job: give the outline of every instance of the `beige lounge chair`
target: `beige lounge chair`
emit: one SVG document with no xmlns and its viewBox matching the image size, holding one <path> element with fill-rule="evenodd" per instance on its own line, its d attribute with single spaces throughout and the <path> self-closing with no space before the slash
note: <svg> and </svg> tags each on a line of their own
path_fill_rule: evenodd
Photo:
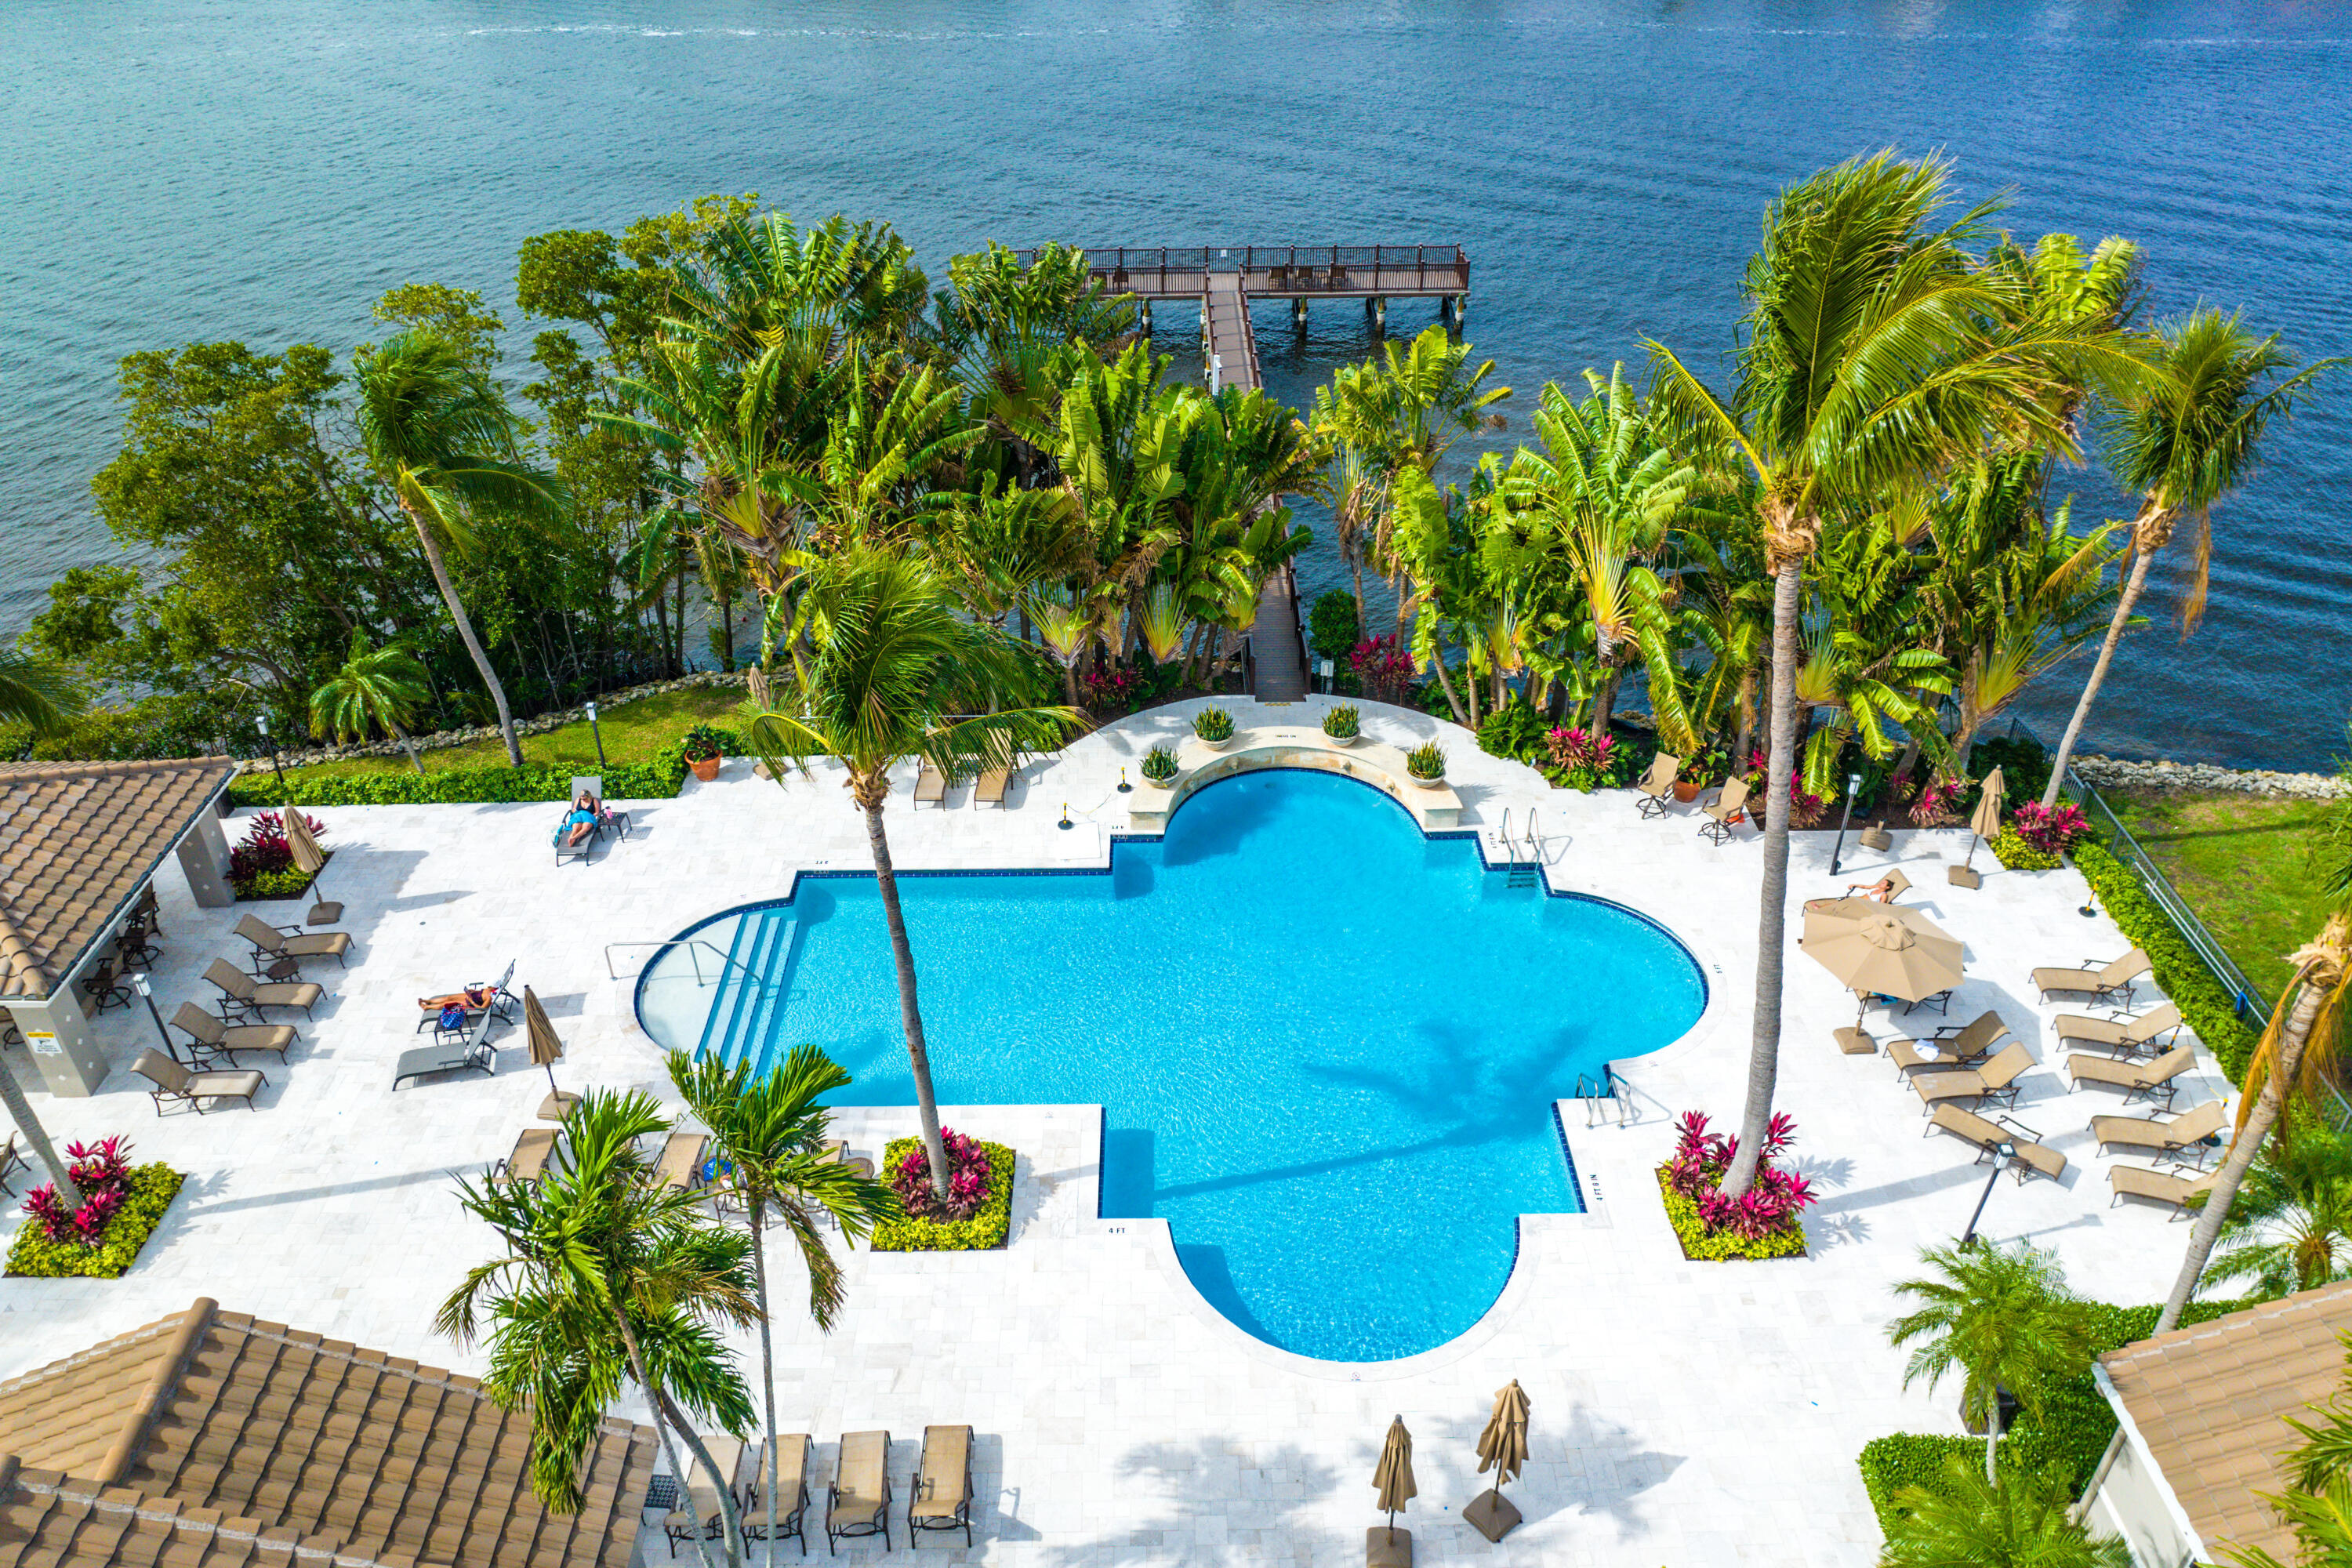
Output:
<svg viewBox="0 0 2352 1568">
<path fill-rule="evenodd" d="M 2210 1173 L 2192 1180 L 2175 1176 L 2158 1171 L 2119 1164 L 2110 1167 L 2111 1207 L 2126 1196 L 2136 1196 L 2170 1205 L 2185 1215 L 2192 1199 L 2210 1191 L 2219 1173 Z"/>
<path fill-rule="evenodd" d="M 943 807 L 947 782 L 944 774 L 926 760 L 920 764 L 912 799 L 912 806 L 919 807 L 926 803 L 938 807 Z"/>
<path fill-rule="evenodd" d="M 256 973 L 265 968 L 265 960 L 334 956 L 346 968 L 345 958 L 352 941 L 348 932 L 304 933 L 298 928 L 288 930 L 269 926 L 248 912 L 239 916 L 234 931 L 253 946 Z"/>
<path fill-rule="evenodd" d="M 1679 771 L 1680 758 L 1660 751 L 1654 757 L 1648 770 L 1635 786 L 1638 796 L 1637 814 L 1643 818 L 1664 816 Z"/>
<path fill-rule="evenodd" d="M 227 1056 L 234 1067 L 234 1053 L 240 1050 L 275 1051 L 282 1061 L 285 1051 L 299 1041 L 298 1032 L 289 1025 L 228 1025 L 191 1003 L 183 1003 L 172 1022 L 189 1036 L 194 1043 L 193 1057 L 214 1055 Z"/>
<path fill-rule="evenodd" d="M 2092 1119 L 2091 1131 L 2102 1152 L 2111 1142 L 2175 1154 L 2218 1134 L 2227 1122 L 2225 1101 L 2216 1100 L 2183 1111 L 2168 1121 L 2118 1116 L 2096 1116 Z"/>
<path fill-rule="evenodd" d="M 2068 1055 L 2067 1065 L 2072 1087 L 2079 1088 L 2085 1082 L 2126 1089 L 2126 1103 L 2137 1099 L 2161 1100 L 2168 1110 L 2178 1090 L 2177 1079 L 2194 1067 L 2193 1048 L 2185 1043 L 2146 1063 L 2075 1054 Z"/>
<path fill-rule="evenodd" d="M 960 1529 L 965 1533 L 967 1547 L 972 1544 L 970 1511 L 972 1496 L 971 1426 L 931 1426 L 925 1428 L 919 1466 L 911 1486 L 908 1517 L 911 1550 L 924 1531 L 949 1531 Z"/>
<path fill-rule="evenodd" d="M 2137 978 L 2152 973 L 2152 962 L 2144 951 L 2135 947 L 2121 957 L 2102 965 L 2087 962 L 2079 968 L 2037 968 L 2032 972 L 2032 982 L 2045 1000 L 2052 992 L 2084 996 L 2096 1000 L 2128 998 Z"/>
<path fill-rule="evenodd" d="M 744 1494 L 743 1527 L 746 1533 L 759 1539 L 769 1540 L 766 1500 L 771 1452 L 775 1465 L 775 1540 L 799 1538 L 805 1555 L 805 1510 L 810 1499 L 808 1482 L 814 1439 L 807 1434 L 793 1434 L 772 1438 L 761 1450 Z"/>
<path fill-rule="evenodd" d="M 971 804 L 975 808 L 986 804 L 1003 810 L 1006 790 L 1013 772 L 1011 768 L 992 768 L 982 771 L 977 782 Z"/>
<path fill-rule="evenodd" d="M 746 1447 L 740 1440 L 723 1435 L 706 1435 L 701 1441 L 719 1472 L 717 1479 L 698 1458 L 688 1458 L 689 1479 L 678 1502 L 665 1521 L 665 1531 L 673 1542 L 689 1541 L 698 1537 L 716 1539 L 724 1533 L 725 1499 L 735 1499 L 740 1510 L 740 1476 Z M 741 1521 L 748 1529 L 749 1518 Z"/>
<path fill-rule="evenodd" d="M 215 958 L 208 966 L 203 976 L 224 994 L 223 1012 L 235 1015 L 237 1022 L 265 1022 L 259 1009 L 270 1006 L 299 1006 L 310 1017 L 312 1006 L 323 996 L 322 987 L 312 982 L 257 982 L 224 960 Z"/>
<path fill-rule="evenodd" d="M 1887 1053 L 1896 1066 L 1898 1078 L 1916 1070 L 1937 1070 L 1974 1067 L 1984 1060 L 1997 1043 L 2011 1033 L 1998 1013 L 1989 1010 L 1969 1024 L 1941 1026 L 1926 1038 L 1905 1038 L 1889 1041 Z"/>
<path fill-rule="evenodd" d="M 1989 1120 L 1953 1105 L 1937 1105 L 1930 1117 L 1931 1130 L 1940 1129 L 1979 1147 L 1979 1163 L 1996 1153 L 1999 1144 L 2009 1143 L 2016 1166 L 2017 1180 L 2021 1184 L 2030 1170 L 2056 1180 L 2063 1175 L 2067 1164 L 2065 1155 L 2041 1143 L 2038 1132 L 2005 1119 Z"/>
<path fill-rule="evenodd" d="M 2012 1043 L 1979 1068 L 1920 1073 L 1909 1081 L 1923 1102 L 1923 1114 L 1930 1113 L 1937 1105 L 1947 1100 L 1969 1100 L 1980 1106 L 2013 1103 L 2019 1089 L 2018 1079 L 2037 1062 L 2022 1044 Z"/>
<path fill-rule="evenodd" d="M 886 1430 L 845 1434 L 841 1440 L 836 1479 L 829 1489 L 826 1525 L 830 1546 L 842 1540 L 884 1534 L 887 1551 L 892 1547 L 888 1532 L 888 1507 L 891 1494 L 887 1467 L 890 1439 Z"/>
<path fill-rule="evenodd" d="M 154 1086 L 151 1092 L 160 1118 L 168 1104 L 188 1104 L 203 1115 L 205 1100 L 242 1099 L 254 1110 L 253 1097 L 268 1079 L 257 1070 L 194 1071 L 150 1047 L 142 1051 L 132 1068 Z"/>
<path fill-rule="evenodd" d="M 690 1189 L 701 1184 L 701 1173 L 708 1139 L 704 1134 L 675 1131 L 667 1136 L 654 1170 L 654 1179 L 656 1185 Z"/>
<path fill-rule="evenodd" d="M 0 1138 L 0 1194 L 14 1195 L 14 1189 L 8 1179 L 13 1173 L 29 1168 L 28 1163 L 16 1148 L 15 1132 L 10 1132 Z"/>
<path fill-rule="evenodd" d="M 1732 778 L 1719 792 L 1716 801 L 1702 807 L 1706 820 L 1701 823 L 1698 830 L 1701 836 L 1718 845 L 1728 842 L 1733 826 L 1748 819 L 1746 805 L 1748 796 L 1748 788 L 1744 775 Z"/>
<path fill-rule="evenodd" d="M 1890 905 L 1913 886 L 1906 875 L 1898 868 L 1890 868 L 1877 883 L 1851 883 L 1837 896 L 1808 900 L 1804 906 L 1808 910 L 1825 908 L 1860 891 L 1864 899 Z"/>
<path fill-rule="evenodd" d="M 531 1128 L 520 1132 L 511 1153 L 493 1165 L 489 1179 L 495 1183 L 535 1182 L 543 1175 L 554 1154 L 558 1134 L 552 1130 Z"/>
<path fill-rule="evenodd" d="M 2168 1036 L 2180 1028 L 2183 1021 L 2176 1005 L 2167 1001 L 2136 1019 L 2100 1019 L 2079 1015 L 2061 1015 L 2053 1025 L 2060 1042 L 2074 1040 L 2102 1047 L 2121 1057 L 2145 1049 L 2153 1050 L 2159 1037 Z"/>
</svg>

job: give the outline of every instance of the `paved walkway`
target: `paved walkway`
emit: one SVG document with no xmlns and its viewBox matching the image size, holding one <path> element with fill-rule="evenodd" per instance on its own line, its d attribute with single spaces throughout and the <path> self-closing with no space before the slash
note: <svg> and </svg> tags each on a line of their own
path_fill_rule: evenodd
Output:
<svg viewBox="0 0 2352 1568">
<path fill-rule="evenodd" d="M 1696 953 L 1714 990 L 1707 1014 L 1684 1042 L 1626 1064 L 1638 1117 L 1596 1126 L 1572 1106 L 1569 1135 L 1591 1213 L 1526 1219 L 1520 1261 L 1501 1301 L 1469 1335 L 1411 1361 L 1366 1367 L 1309 1363 L 1247 1339 L 1202 1304 L 1175 1266 L 1163 1224 L 1095 1219 L 1098 1114 L 1092 1107 L 950 1107 L 950 1123 L 1021 1150 L 1013 1243 L 996 1255 L 855 1256 L 844 1324 L 827 1338 L 786 1310 L 775 1326 L 783 1421 L 818 1436 L 822 1476 L 841 1432 L 887 1426 L 902 1483 L 926 1422 L 977 1427 L 978 1541 L 970 1560 L 1014 1564 L 1306 1564 L 1352 1561 L 1373 1515 L 1370 1477 L 1387 1420 L 1400 1412 L 1415 1433 L 1422 1497 L 1410 1519 L 1423 1563 L 1871 1564 L 1879 1541 L 1853 1460 L 1866 1437 L 1892 1430 L 1958 1431 L 1955 1388 L 1906 1393 L 1883 1328 L 1921 1246 L 1957 1236 L 1984 1182 L 1968 1150 L 1925 1129 L 1883 1058 L 1842 1058 L 1829 1041 L 1853 1003 L 1791 945 L 1780 1101 L 1801 1123 L 1800 1163 L 1824 1192 L 1805 1260 L 1691 1265 L 1666 1231 L 1652 1176 L 1685 1108 L 1736 1119 L 1748 1046 L 1757 846 L 1746 831 L 1719 849 L 1698 839 L 1689 813 L 1640 822 L 1628 795 L 1557 793 L 1439 721 L 1367 704 L 1367 731 L 1392 743 L 1443 736 L 1468 824 L 1538 805 L 1553 883 L 1618 898 L 1665 921 Z M 731 760 L 717 783 L 636 808 L 640 833 L 583 865 L 552 865 L 550 805 L 322 809 L 339 854 L 328 880 L 358 942 L 349 973 L 320 969 L 333 994 L 256 1110 L 156 1120 L 138 1080 L 121 1071 L 92 1100 L 36 1099 L 59 1141 L 122 1131 L 193 1178 L 139 1266 L 120 1282 L 0 1279 L 0 1378 L 177 1310 L 195 1295 L 436 1365 L 478 1370 L 482 1358 L 432 1333 L 431 1310 L 490 1242 L 453 1207 L 449 1176 L 504 1154 L 547 1088 L 508 1033 L 497 1072 L 388 1090 L 420 994 L 496 974 L 513 955 L 572 1046 L 560 1079 L 667 1090 L 657 1058 L 629 1016 L 631 984 L 607 974 L 606 943 L 665 936 L 724 906 L 783 893 L 795 868 L 864 865 L 864 831 L 834 772 L 774 786 Z M 1937 865 L 1966 851 L 1965 833 L 1900 834 L 1892 857 L 1855 856 L 1851 877 L 1903 863 L 1930 913 L 1967 941 L 1971 974 L 1949 1016 L 2000 1007 L 2042 1058 L 2017 1110 L 2074 1162 L 2063 1182 L 1999 1185 L 1986 1230 L 2057 1247 L 2076 1287 L 2106 1300 L 2151 1300 L 2175 1270 L 2186 1229 L 2147 1207 L 2113 1208 L 2084 1126 L 2113 1097 L 2067 1093 L 2027 968 L 2123 948 L 2072 873 L 1990 873 L 1980 892 L 1948 889 Z M 891 809 L 894 850 L 910 868 L 1099 864 L 1125 818 L 1116 774 L 1190 722 L 1183 705 L 1117 726 L 1028 771 L 1003 813 L 972 810 L 961 787 L 941 812 Z M 1516 1376 L 1533 1399 L 1532 1461 L 1512 1494 L 1530 1522 L 1494 1549 L 1454 1517 L 1477 1489 L 1472 1448 L 1496 1388 Z M 229 911 L 196 911 L 167 872 L 157 993 L 167 1016 L 213 954 L 232 951 Z M 845 1111 L 843 1133 L 863 1152 L 913 1126 L 908 1110 Z M 1790 902 L 1828 891 L 1826 836 L 1798 842 Z M 143 1010 L 106 1014 L 100 1032 L 121 1063 L 152 1036 Z M 1276 719 L 1228 701 L 1244 725 Z M 2183 1105 L 2220 1084 L 2209 1070 Z"/>
</svg>

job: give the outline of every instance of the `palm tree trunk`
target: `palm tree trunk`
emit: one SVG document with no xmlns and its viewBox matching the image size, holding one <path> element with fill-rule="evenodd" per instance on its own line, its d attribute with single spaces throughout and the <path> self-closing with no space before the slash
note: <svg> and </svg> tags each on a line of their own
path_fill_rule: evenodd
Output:
<svg viewBox="0 0 2352 1568">
<path fill-rule="evenodd" d="M 717 1489 L 719 1499 L 723 1535 L 730 1568 L 744 1568 L 747 1553 L 738 1506 L 730 1487 L 722 1485 Z M 705 1472 L 715 1478 L 720 1473 L 701 1436 L 694 1429 L 690 1418 L 665 1392 L 658 1397 L 671 1422 Z"/>
<path fill-rule="evenodd" d="M 2103 645 L 2052 764 L 2052 771 L 2041 802 L 2045 809 L 2054 806 L 2077 742 L 2097 693 L 2110 666 L 2133 608 L 2143 589 L 2153 552 L 2144 548 L 2137 551 L 2130 574 L 2120 595 Z"/>
<path fill-rule="evenodd" d="M 926 1044 L 917 993 L 917 975 L 896 883 L 880 802 L 866 806 L 870 847 L 887 923 L 897 973 L 904 1032 L 917 1095 L 920 1123 L 936 1198 L 944 1204 L 950 1190 L 949 1169 L 929 1065 Z"/>
<path fill-rule="evenodd" d="M 2279 1035 L 2277 1055 L 2264 1079 L 2262 1091 L 2245 1123 L 2234 1137 L 2191 1233 L 2182 1267 L 2153 1331 L 2160 1334 L 2176 1327 L 2198 1285 L 2240 1186 L 2264 1142 L 2282 1117 L 2289 1087 L 2294 1082 L 2308 1039 L 2330 985 L 2306 970 L 2294 998 L 2294 1008 Z"/>
<path fill-rule="evenodd" d="M 1612 665 L 1596 699 L 1591 733 L 1604 739 L 1609 736 L 1613 715 L 1613 705 L 1622 675 L 1622 667 Z"/>
<path fill-rule="evenodd" d="M 656 1436 L 683 1503 L 688 1473 L 680 1462 L 673 1437 L 668 1412 L 672 1406 L 652 1379 L 633 1330 L 628 1325 L 625 1313 L 617 1311 L 613 1315 L 634 1377 L 646 1391 Z M 706 1568 L 719 1568 L 706 1538 L 698 1531 L 695 1536 L 698 1553 Z M 699 1457 L 708 1462 L 708 1457 L 689 1429 L 680 1428 Z"/>
<path fill-rule="evenodd" d="M 1997 1446 L 2001 1433 L 2000 1394 L 1996 1389 L 1991 1413 L 1986 1422 L 1985 1473 L 1988 1486 L 1997 1486 Z"/>
<path fill-rule="evenodd" d="M 1447 674 L 1442 646 L 1433 649 L 1432 662 L 1442 690 L 1446 699 L 1457 722 L 1467 724 L 1463 706 L 1454 690 Z"/>
<path fill-rule="evenodd" d="M 1761 847 L 1762 875 L 1750 1063 L 1738 1152 L 1720 1185 L 1728 1197 L 1745 1194 L 1754 1180 L 1771 1114 L 1777 1082 L 1777 1052 L 1780 1040 L 1789 854 L 1790 783 L 1794 765 L 1796 717 L 1795 677 L 1798 662 L 1798 618 L 1802 563 L 1793 560 L 1783 564 L 1776 578 L 1769 722 L 1769 747 L 1765 790 L 1765 833 Z"/>
<path fill-rule="evenodd" d="M 6 1061 L 0 1058 L 0 1104 L 5 1104 L 10 1118 L 48 1173 L 59 1196 L 68 1212 L 79 1211 L 84 1203 L 84 1195 L 70 1177 L 68 1166 L 60 1159 Z"/>
<path fill-rule="evenodd" d="M 520 769 L 524 764 L 505 689 L 489 661 L 458 595 L 436 537 L 420 516 L 402 503 L 415 528 L 429 567 L 466 647 L 493 700 L 509 764 Z"/>
<path fill-rule="evenodd" d="M 388 721 L 396 737 L 400 742 L 419 775 L 424 776 L 425 771 L 422 767 L 421 759 L 412 739 L 404 729 L 395 721 Z"/>
<path fill-rule="evenodd" d="M 756 1184 L 748 1194 L 747 1205 L 760 1317 L 761 1392 L 765 1415 L 767 1467 L 761 1483 L 765 1500 L 764 1537 L 771 1568 L 775 1558 L 776 1529 L 775 1495 L 780 1475 L 780 1457 L 773 1446 L 778 1425 L 774 1389 L 769 1288 L 763 1245 L 764 1200 Z"/>
</svg>

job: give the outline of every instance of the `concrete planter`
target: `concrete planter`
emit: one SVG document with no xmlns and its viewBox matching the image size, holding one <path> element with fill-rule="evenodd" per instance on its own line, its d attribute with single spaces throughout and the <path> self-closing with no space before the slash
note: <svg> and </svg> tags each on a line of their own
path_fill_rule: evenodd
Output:
<svg viewBox="0 0 2352 1568">
<path fill-rule="evenodd" d="M 1347 749 L 1354 747 L 1361 738 L 1360 732 L 1345 736 L 1336 736 L 1325 731 L 1325 739 L 1328 744 L 1338 749 Z"/>
</svg>

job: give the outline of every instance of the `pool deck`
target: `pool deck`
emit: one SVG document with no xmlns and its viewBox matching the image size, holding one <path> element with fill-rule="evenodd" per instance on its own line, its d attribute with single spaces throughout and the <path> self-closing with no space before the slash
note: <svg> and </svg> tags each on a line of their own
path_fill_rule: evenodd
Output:
<svg viewBox="0 0 2352 1568">
<path fill-rule="evenodd" d="M 1822 1193 L 1804 1260 L 1693 1265 L 1667 1230 L 1652 1175 L 1685 1109 L 1736 1122 L 1748 1049 L 1759 849 L 1749 830 L 1718 848 L 1697 837 L 1696 806 L 1640 821 L 1629 793 L 1561 793 L 1427 717 L 1364 704 L 1367 738 L 1392 747 L 1442 736 L 1463 826 L 1486 833 L 1537 809 L 1552 886 L 1616 899 L 1660 920 L 1688 944 L 1709 977 L 1709 1009 L 1683 1042 L 1622 1065 L 1638 1114 L 1628 1126 L 1571 1105 L 1566 1125 L 1592 1212 L 1524 1221 L 1519 1265 L 1496 1308 L 1463 1339 L 1406 1362 L 1359 1367 L 1307 1362 L 1247 1339 L 1191 1292 L 1159 1222 L 1094 1218 L 1099 1114 L 1093 1107 L 950 1107 L 948 1123 L 1021 1151 L 1013 1241 L 1001 1254 L 854 1256 L 843 1326 L 823 1337 L 784 1300 L 775 1331 L 782 1426 L 816 1435 L 822 1479 L 841 1432 L 887 1426 L 901 1491 L 927 1422 L 976 1427 L 977 1545 L 923 1549 L 1002 1564 L 1308 1564 L 1355 1561 L 1373 1513 L 1370 1475 L 1391 1415 L 1412 1428 L 1421 1496 L 1408 1518 L 1421 1563 L 1871 1564 L 1879 1538 L 1853 1459 L 1864 1440 L 1891 1431 L 1958 1432 L 1956 1386 L 1906 1392 L 1884 1330 L 1922 1246 L 1956 1238 L 1985 1183 L 1971 1149 L 1932 1135 L 1884 1057 L 1843 1057 L 1831 1040 L 1853 1004 L 1792 942 L 1799 903 L 1902 864 L 1917 905 L 1967 942 L 1969 971 L 1948 1021 L 1998 1006 L 2040 1058 L 2014 1113 L 2069 1156 L 2063 1182 L 1999 1183 L 1983 1229 L 2056 1248 L 2076 1289 L 2108 1301 L 2156 1300 L 2176 1270 L 2187 1228 L 2146 1205 L 2112 1208 L 2088 1118 L 2123 1109 L 2116 1094 L 2069 1093 L 2028 969 L 2124 950 L 2074 873 L 2009 874 L 1980 851 L 1981 891 L 1948 888 L 1939 864 L 1966 853 L 1965 831 L 1901 834 L 1889 856 L 1854 849 L 1832 882 L 1825 835 L 1796 842 L 1780 1102 L 1799 1122 L 1798 1163 Z M 667 1090 L 657 1056 L 631 1017 L 632 980 L 608 977 L 606 944 L 663 938 L 724 907 L 782 895 L 794 869 L 866 866 L 866 833 L 833 769 L 777 786 L 730 759 L 718 782 L 635 807 L 638 833 L 583 865 L 552 865 L 550 805 L 320 809 L 339 852 L 326 881 L 357 942 L 349 972 L 313 963 L 331 995 L 252 1110 L 155 1118 L 141 1081 L 121 1067 L 93 1099 L 33 1098 L 58 1142 L 118 1132 L 193 1175 L 140 1264 L 119 1282 L 0 1279 L 0 1379 L 215 1295 L 224 1305 L 438 1366 L 478 1372 L 484 1358 L 436 1337 L 430 1313 L 491 1237 L 456 1212 L 448 1175 L 504 1155 L 547 1089 L 517 1030 L 500 1034 L 499 1069 L 388 1090 L 394 1058 L 415 1043 L 415 995 L 496 975 L 511 955 L 571 1046 L 559 1080 Z M 907 868 L 1100 866 L 1129 817 L 1117 771 L 1189 730 L 1183 705 L 1122 722 L 1024 772 L 1002 812 L 973 809 L 961 786 L 940 811 L 889 807 L 893 853 Z M 1496 1388 L 1516 1377 L 1532 1399 L 1531 1463 L 1508 1493 L 1529 1521 L 1495 1548 L 1456 1517 L 1479 1489 L 1473 1448 Z M 197 910 L 167 871 L 155 994 L 167 1016 L 215 954 L 240 952 L 230 910 Z M 836 1124 L 861 1152 L 913 1128 L 911 1110 L 847 1110 Z M 153 1039 L 143 1007 L 106 1013 L 96 1028 L 118 1065 Z M 1318 724 L 1323 699 L 1287 708 L 1227 702 L 1244 728 Z M 2227 1088 L 2205 1059 L 2182 1107 Z M 612 955 L 628 977 L 642 949 Z"/>
</svg>

